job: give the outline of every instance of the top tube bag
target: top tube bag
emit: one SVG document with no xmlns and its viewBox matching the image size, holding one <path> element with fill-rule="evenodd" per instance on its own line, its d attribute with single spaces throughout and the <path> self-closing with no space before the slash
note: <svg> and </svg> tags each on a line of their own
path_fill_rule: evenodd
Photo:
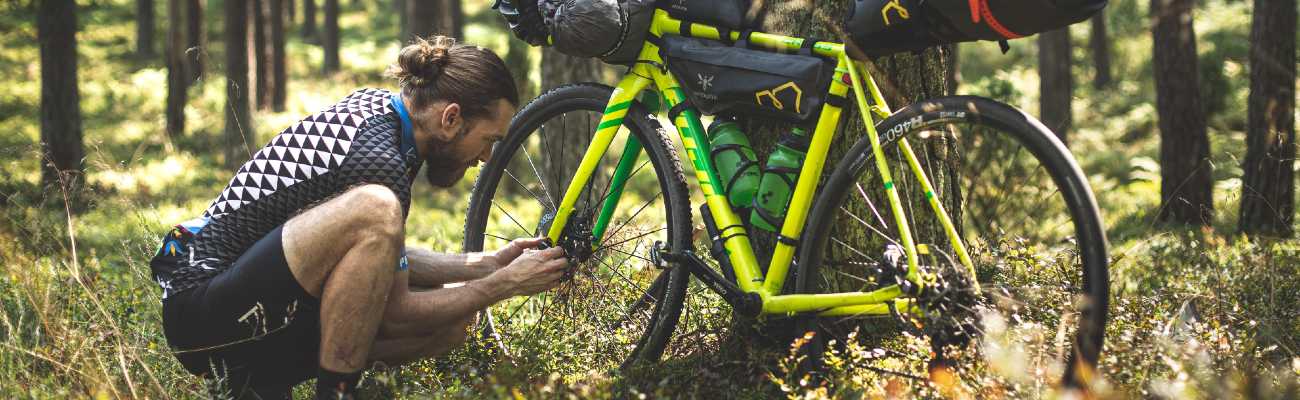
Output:
<svg viewBox="0 0 1300 400">
<path fill-rule="evenodd" d="M 1107 0 L 856 0 L 855 5 L 845 24 L 856 45 L 868 56 L 877 56 L 906 51 L 919 51 L 929 47 L 953 43 L 984 40 L 991 41 L 1005 41 L 1065 27 L 1086 20 L 1101 11 L 1107 5 Z"/>
<path fill-rule="evenodd" d="M 679 79 L 691 103 L 704 113 L 776 118 L 795 122 L 807 120 L 819 111 L 824 101 L 834 70 L 834 63 L 811 54 L 811 48 L 805 47 L 797 54 L 785 54 L 747 49 L 744 37 L 734 47 L 717 42 L 677 36 L 664 36 L 661 52 L 669 70 Z"/>
<path fill-rule="evenodd" d="M 740 30 L 750 28 L 747 18 L 750 11 L 751 0 L 658 0 L 658 7 L 666 10 L 672 17 L 692 22 L 696 22 L 734 30 Z"/>
</svg>

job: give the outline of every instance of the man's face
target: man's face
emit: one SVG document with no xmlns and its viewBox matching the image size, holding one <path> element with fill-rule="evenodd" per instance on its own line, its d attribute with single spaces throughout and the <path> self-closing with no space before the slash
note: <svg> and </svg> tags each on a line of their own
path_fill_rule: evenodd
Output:
<svg viewBox="0 0 1300 400">
<path fill-rule="evenodd" d="M 463 177 L 467 169 L 489 159 L 494 144 L 503 139 L 515 110 L 508 101 L 501 99 L 496 102 L 492 114 L 487 117 L 471 121 L 459 117 L 443 128 L 455 133 L 450 141 L 435 144 L 425 157 L 426 169 L 426 177 L 429 183 L 437 187 L 451 187 Z"/>
</svg>

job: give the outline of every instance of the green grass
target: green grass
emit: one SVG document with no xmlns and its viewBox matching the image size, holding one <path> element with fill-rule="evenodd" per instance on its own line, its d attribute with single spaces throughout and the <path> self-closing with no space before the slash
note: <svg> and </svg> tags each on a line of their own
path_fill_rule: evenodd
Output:
<svg viewBox="0 0 1300 400">
<path fill-rule="evenodd" d="M 88 187 L 67 205 L 57 188 L 41 188 L 36 157 L 38 147 L 39 63 L 32 6 L 25 2 L 0 4 L 0 132 L 0 222 L 0 398 L 202 398 L 205 384 L 184 372 L 170 354 L 160 328 L 159 290 L 149 277 L 147 261 L 166 227 L 200 213 L 229 177 L 217 148 L 223 124 L 219 2 L 210 2 L 211 66 L 203 81 L 190 90 L 186 135 L 169 151 L 162 132 L 165 73 L 159 61 L 133 58 L 132 1 L 110 0 L 83 4 L 78 39 Z M 1296 241 L 1252 240 L 1234 234 L 1243 140 L 1246 80 L 1241 48 L 1249 23 L 1246 3 L 1214 1 L 1197 14 L 1203 66 L 1221 103 L 1210 116 L 1217 214 L 1211 228 L 1190 230 L 1156 225 L 1151 219 L 1159 202 L 1159 168 L 1144 2 L 1113 1 L 1111 22 L 1114 41 L 1116 87 L 1098 91 L 1087 85 L 1087 53 L 1080 44 L 1076 50 L 1076 128 L 1070 142 L 1102 206 L 1112 245 L 1112 308 L 1098 386 L 1104 398 L 1295 398 L 1300 376 L 1300 245 Z M 368 374 L 366 393 L 378 397 L 538 397 L 553 398 L 694 397 L 846 397 L 886 395 L 937 397 L 1053 397 L 1051 380 L 1025 360 L 1023 346 L 1043 331 L 988 317 L 989 335 L 963 367 L 961 382 L 931 385 L 871 372 L 862 365 L 886 367 L 924 361 L 924 340 L 902 336 L 889 346 L 920 349 L 912 359 L 876 359 L 873 346 L 850 345 L 832 356 L 826 382 L 807 381 L 793 372 L 790 345 L 747 340 L 748 323 L 732 323 L 725 308 L 698 314 L 703 330 L 691 333 L 698 346 L 657 368 L 623 375 L 599 371 L 535 377 L 498 363 L 473 344 L 442 358 Z M 252 141 L 263 143 L 280 127 L 362 86 L 391 87 L 380 74 L 397 49 L 395 18 L 375 1 L 343 2 L 343 72 L 327 78 L 319 75 L 320 49 L 290 37 L 290 94 L 286 113 L 257 112 Z M 993 44 L 963 45 L 963 92 L 990 95 L 1031 111 L 1036 109 L 1037 87 L 1032 40 L 1014 42 L 1012 54 L 1001 57 Z M 459 251 L 469 179 L 441 192 L 418 184 L 407 229 L 411 242 L 442 251 Z M 484 4 L 473 3 L 468 39 L 504 53 L 504 35 Z M 695 287 L 692 305 L 698 309 L 716 307 L 718 300 Z M 1074 28 L 1075 44 L 1086 43 L 1086 26 Z M 862 334 L 889 335 L 893 327 L 885 326 Z"/>
</svg>

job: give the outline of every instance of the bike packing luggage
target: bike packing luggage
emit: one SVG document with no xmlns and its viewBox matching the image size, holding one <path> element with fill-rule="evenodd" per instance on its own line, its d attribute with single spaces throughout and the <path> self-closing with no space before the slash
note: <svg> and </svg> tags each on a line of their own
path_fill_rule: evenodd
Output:
<svg viewBox="0 0 1300 400">
<path fill-rule="evenodd" d="M 574 57 L 597 58 L 612 64 L 628 64 L 634 62 L 639 54 L 654 13 L 654 0 L 497 0 L 493 7 L 506 18 L 515 36 L 533 45 L 543 45 L 548 43 L 560 52 Z"/>
<path fill-rule="evenodd" d="M 1086 20 L 1101 11 L 1108 4 L 1106 0 L 874 0 L 857 0 L 845 24 L 855 44 L 868 56 L 877 56 L 906 51 L 919 51 L 929 47 L 946 44 L 982 40 L 1005 41 L 1065 27 Z"/>
<path fill-rule="evenodd" d="M 806 47 L 797 54 L 784 54 L 746 49 L 744 37 L 733 47 L 718 42 L 675 36 L 664 36 L 661 52 L 669 70 L 681 81 L 690 102 L 704 113 L 761 117 L 773 117 L 795 122 L 807 120 L 819 111 L 827 95 L 827 89 L 833 74 L 834 64 L 811 54 L 811 49 Z"/>
</svg>

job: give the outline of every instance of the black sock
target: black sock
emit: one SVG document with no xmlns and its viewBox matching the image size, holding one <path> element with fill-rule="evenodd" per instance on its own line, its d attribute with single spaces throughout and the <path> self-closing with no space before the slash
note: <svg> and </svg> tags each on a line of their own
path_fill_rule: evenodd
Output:
<svg viewBox="0 0 1300 400">
<path fill-rule="evenodd" d="M 329 399 L 333 400 L 342 399 L 352 399 L 356 388 L 362 375 L 362 371 L 358 371 L 347 373 L 342 373 L 331 371 L 321 367 L 318 371 L 318 375 L 316 384 L 317 400 Z"/>
</svg>

